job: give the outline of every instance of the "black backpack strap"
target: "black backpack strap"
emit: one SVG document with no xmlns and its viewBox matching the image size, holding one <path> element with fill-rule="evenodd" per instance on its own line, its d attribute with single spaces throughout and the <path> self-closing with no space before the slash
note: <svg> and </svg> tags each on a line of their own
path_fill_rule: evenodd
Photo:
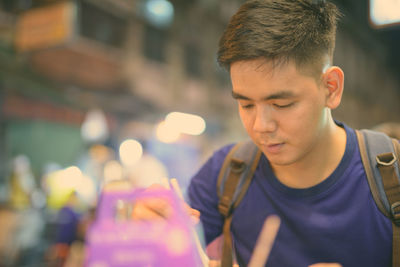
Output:
<svg viewBox="0 0 400 267">
<path fill-rule="evenodd" d="M 248 140 L 237 144 L 233 147 L 227 155 L 222 166 L 218 177 L 217 186 L 217 191 L 219 198 L 218 210 L 224 216 L 223 237 L 223 246 L 221 267 L 232 267 L 232 250 L 232 240 L 230 230 L 232 220 L 233 210 L 237 207 L 244 196 L 249 186 L 261 155 L 261 152 L 252 141 Z"/>
<path fill-rule="evenodd" d="M 392 220 L 393 238 L 393 246 L 392 267 L 400 267 L 400 179 L 399 170 L 400 146 L 397 140 L 391 139 L 385 134 L 368 130 L 356 131 L 358 139 L 362 161 L 365 169 L 372 194 L 377 205 L 383 214 Z"/>
</svg>

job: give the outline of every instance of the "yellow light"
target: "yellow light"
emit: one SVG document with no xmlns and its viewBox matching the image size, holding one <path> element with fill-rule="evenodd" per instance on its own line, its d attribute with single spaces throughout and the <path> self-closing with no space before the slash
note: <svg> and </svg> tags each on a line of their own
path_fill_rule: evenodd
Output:
<svg viewBox="0 0 400 267">
<path fill-rule="evenodd" d="M 113 160 L 108 162 L 107 162 L 104 167 L 104 182 L 107 183 L 111 181 L 118 180 L 122 179 L 123 175 L 123 169 L 121 165 L 118 161 Z"/>
<path fill-rule="evenodd" d="M 142 157 L 143 151 L 142 145 L 137 141 L 132 139 L 127 139 L 129 140 L 126 140 L 120 145 L 119 152 L 120 157 L 121 161 L 124 165 L 131 166 L 133 165 Z"/>
<path fill-rule="evenodd" d="M 90 177 L 86 175 L 82 175 L 79 180 L 79 184 L 76 187 L 76 191 L 80 196 L 87 204 L 91 205 L 95 204 L 96 198 L 96 186 L 94 182 Z"/>
<path fill-rule="evenodd" d="M 79 168 L 75 166 L 71 166 L 69 167 L 49 174 L 49 187 L 50 191 L 48 199 L 48 203 L 51 208 L 55 208 L 57 209 L 63 206 L 67 201 L 70 193 L 74 191 L 78 193 L 81 198 L 88 204 L 94 201 L 96 196 L 96 192 L 95 185 L 91 178 L 83 174 Z"/>
<path fill-rule="evenodd" d="M 167 143 L 171 143 L 175 142 L 179 139 L 180 135 L 180 134 L 179 130 L 171 125 L 166 123 L 166 121 L 163 121 L 159 123 L 156 128 L 156 135 L 158 139 L 162 142 Z"/>
<path fill-rule="evenodd" d="M 70 166 L 64 170 L 63 175 L 70 178 L 70 179 L 74 179 L 79 178 L 82 176 L 82 172 L 78 167 L 74 166 Z"/>
<path fill-rule="evenodd" d="M 370 18 L 373 26 L 377 27 L 381 27 L 388 26 L 391 24 L 396 24 L 400 23 L 400 2 L 397 0 L 370 0 Z"/>
<path fill-rule="evenodd" d="M 170 112 L 166 117 L 165 121 L 169 128 L 177 129 L 179 132 L 191 135 L 199 135 L 203 133 L 206 127 L 206 124 L 203 118 L 197 115 L 190 114 L 186 113 L 176 112 Z"/>
</svg>

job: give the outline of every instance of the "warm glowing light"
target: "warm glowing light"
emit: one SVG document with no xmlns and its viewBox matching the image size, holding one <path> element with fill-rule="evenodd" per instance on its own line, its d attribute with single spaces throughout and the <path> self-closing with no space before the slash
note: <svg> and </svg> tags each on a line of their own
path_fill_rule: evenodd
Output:
<svg viewBox="0 0 400 267">
<path fill-rule="evenodd" d="M 87 114 L 85 119 L 81 127 L 81 132 L 83 139 L 89 142 L 101 142 L 105 140 L 108 136 L 109 132 L 106 119 L 104 113 L 100 110 L 96 109 L 94 110 L 90 110 Z"/>
<path fill-rule="evenodd" d="M 396 0 L 370 0 L 370 17 L 373 24 L 377 26 L 382 26 L 395 23 L 400 23 L 400 1 Z"/>
<path fill-rule="evenodd" d="M 165 121 L 163 121 L 159 123 L 156 128 L 156 135 L 158 139 L 162 142 L 167 143 L 171 143 L 175 142 L 179 139 L 180 135 L 180 132 L 178 128 L 173 127 L 173 125 L 165 123 L 167 122 Z"/>
<path fill-rule="evenodd" d="M 48 174 L 49 178 L 48 184 L 50 192 L 49 193 L 48 202 L 49 206 L 56 209 L 62 207 L 66 203 L 71 192 L 76 192 L 79 196 L 86 204 L 90 204 L 94 202 L 96 197 L 96 186 L 91 178 L 83 174 L 79 168 L 75 166 L 70 166 L 70 167 L 57 171 Z"/>
<path fill-rule="evenodd" d="M 69 168 L 64 169 L 63 174 L 66 178 L 66 180 L 70 180 L 69 179 L 71 180 L 69 181 L 78 179 L 82 176 L 82 172 L 78 167 L 74 166 L 67 167 Z"/>
<path fill-rule="evenodd" d="M 96 200 L 96 187 L 94 182 L 90 177 L 86 175 L 82 175 L 79 180 L 79 184 L 76 185 L 75 190 L 78 194 L 86 203 L 91 205 L 95 204 Z"/>
<path fill-rule="evenodd" d="M 192 135 L 198 135 L 202 134 L 205 130 L 206 124 L 203 118 L 197 115 L 190 114 L 186 113 L 176 112 L 171 112 L 166 116 L 165 120 L 159 123 L 156 128 L 156 135 L 159 140 L 166 143 L 171 143 L 176 142 L 179 138 L 181 133 Z"/>
<path fill-rule="evenodd" d="M 134 164 L 142 157 L 143 151 L 142 145 L 137 141 L 132 139 L 127 139 L 129 140 L 126 140 L 120 145 L 119 152 L 120 157 L 121 161 L 124 165 L 130 166 Z"/>
<path fill-rule="evenodd" d="M 123 169 L 121 165 L 118 161 L 113 160 L 108 162 L 107 162 L 104 167 L 104 182 L 107 183 L 111 181 L 123 179 Z"/>
<path fill-rule="evenodd" d="M 199 135 L 203 133 L 206 127 L 206 124 L 203 118 L 197 115 L 190 114 L 178 112 L 172 112 L 167 115 L 165 120 L 169 127 L 176 129 L 180 132 L 183 133 L 193 135 Z"/>
</svg>

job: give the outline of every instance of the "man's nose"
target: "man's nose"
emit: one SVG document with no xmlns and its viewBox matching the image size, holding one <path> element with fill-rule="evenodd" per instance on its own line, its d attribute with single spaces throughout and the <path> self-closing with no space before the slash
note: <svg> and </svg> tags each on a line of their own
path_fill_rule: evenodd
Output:
<svg viewBox="0 0 400 267">
<path fill-rule="evenodd" d="M 253 130 L 257 132 L 273 132 L 275 131 L 277 127 L 277 123 L 272 110 L 271 111 L 271 107 L 265 106 L 261 106 L 263 107 L 257 107 L 256 114 L 253 126 Z"/>
</svg>

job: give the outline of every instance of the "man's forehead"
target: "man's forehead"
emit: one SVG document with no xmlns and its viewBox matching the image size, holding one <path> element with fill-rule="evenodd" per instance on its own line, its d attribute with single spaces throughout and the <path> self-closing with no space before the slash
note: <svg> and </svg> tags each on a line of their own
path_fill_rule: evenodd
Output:
<svg viewBox="0 0 400 267">
<path fill-rule="evenodd" d="M 271 76 L 278 72 L 285 71 L 285 72 L 290 71 L 291 73 L 295 73 L 307 76 L 311 76 L 315 78 L 319 78 L 321 74 L 322 74 L 331 66 L 329 58 L 325 57 L 321 62 L 310 62 L 302 65 L 298 65 L 294 60 L 286 59 L 275 59 L 259 58 L 248 60 L 243 60 L 237 61 L 232 63 L 230 67 L 230 73 L 232 78 L 232 72 L 239 74 L 244 74 L 247 72 L 259 72 Z"/>
<path fill-rule="evenodd" d="M 255 82 L 255 78 L 259 78 L 266 81 L 279 79 L 283 80 L 287 78 L 296 76 L 301 75 L 296 66 L 293 62 L 289 62 L 278 65 L 271 61 L 267 61 L 263 59 L 256 59 L 258 60 L 238 61 L 231 65 L 230 74 L 232 82 L 232 85 L 236 86 L 240 83 L 246 83 L 250 84 Z"/>
</svg>

